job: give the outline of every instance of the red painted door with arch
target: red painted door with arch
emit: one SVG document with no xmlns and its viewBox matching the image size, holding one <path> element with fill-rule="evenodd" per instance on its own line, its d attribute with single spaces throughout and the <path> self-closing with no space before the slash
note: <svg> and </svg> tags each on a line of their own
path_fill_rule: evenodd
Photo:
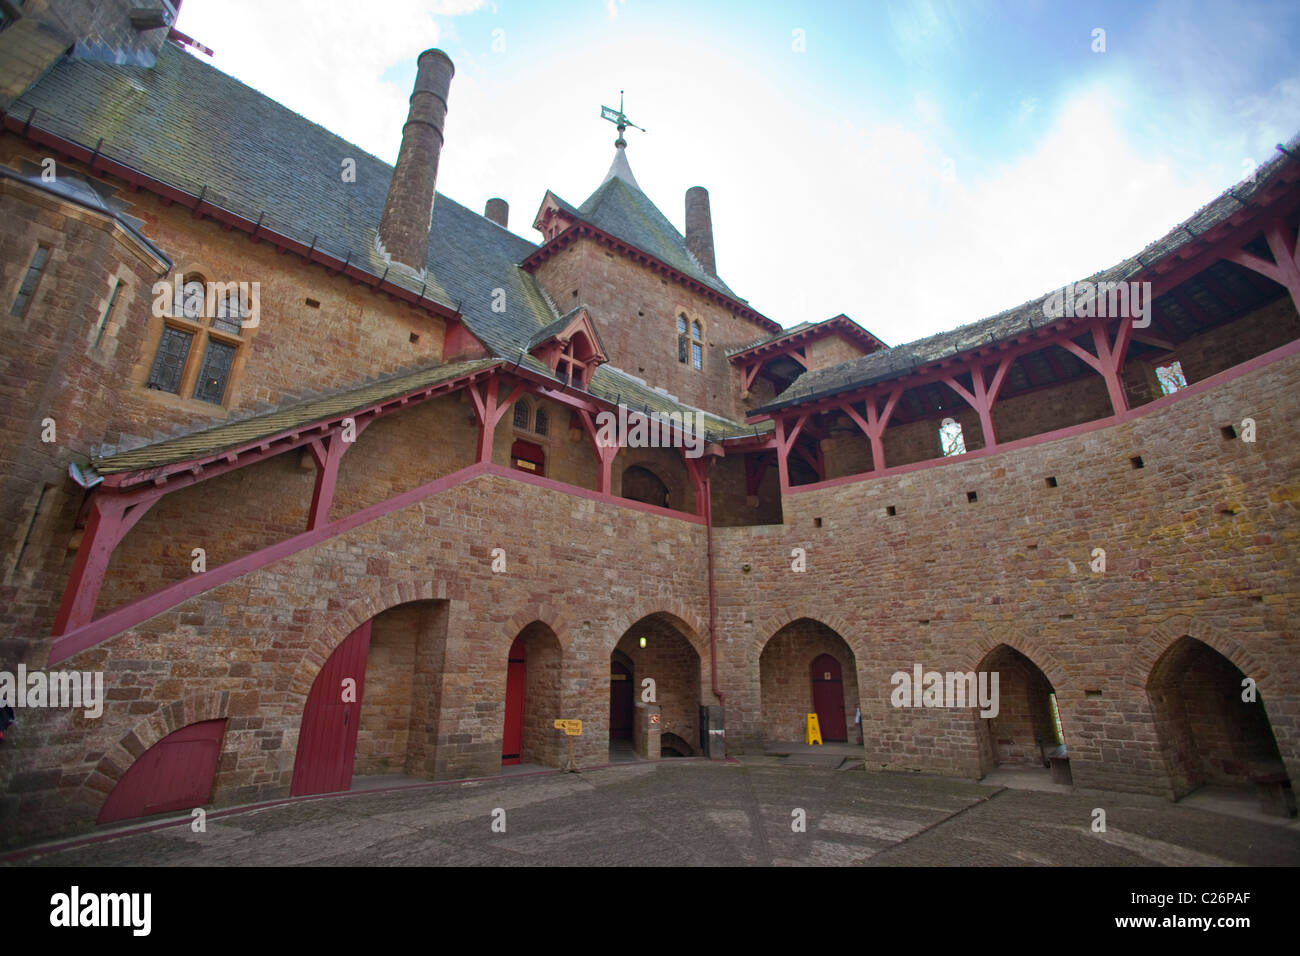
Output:
<svg viewBox="0 0 1300 956">
<path fill-rule="evenodd" d="M 176 730 L 153 745 L 135 761 L 120 779 L 102 806 L 97 822 L 101 823 L 202 806 L 209 800 L 218 763 L 226 721 L 222 718 L 198 722 Z"/>
<path fill-rule="evenodd" d="M 847 727 L 841 667 L 836 658 L 824 653 L 813 660 L 811 668 L 813 710 L 817 713 L 823 741 L 847 742 Z"/>
<path fill-rule="evenodd" d="M 503 736 L 502 765 L 520 764 L 521 760 L 525 682 L 526 672 L 526 652 L 522 642 L 516 637 L 508 653 L 507 681 L 504 731 Z"/>
<path fill-rule="evenodd" d="M 367 621 L 353 632 L 336 648 L 320 671 L 309 693 L 302 720 L 291 788 L 292 795 L 347 791 L 351 785 L 371 628 L 371 622 Z M 355 682 L 353 686 L 344 685 L 347 680 Z"/>
</svg>

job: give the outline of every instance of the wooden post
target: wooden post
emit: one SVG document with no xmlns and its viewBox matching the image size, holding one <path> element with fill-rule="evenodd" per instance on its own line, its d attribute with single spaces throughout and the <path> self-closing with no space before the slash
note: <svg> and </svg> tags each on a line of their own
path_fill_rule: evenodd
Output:
<svg viewBox="0 0 1300 956">
<path fill-rule="evenodd" d="M 148 493 L 124 500 L 98 492 L 93 493 L 86 528 L 54 622 L 52 633 L 57 636 L 91 621 L 100 589 L 112 555 L 116 547 L 134 525 L 165 493 L 161 490 L 152 490 Z"/>
</svg>

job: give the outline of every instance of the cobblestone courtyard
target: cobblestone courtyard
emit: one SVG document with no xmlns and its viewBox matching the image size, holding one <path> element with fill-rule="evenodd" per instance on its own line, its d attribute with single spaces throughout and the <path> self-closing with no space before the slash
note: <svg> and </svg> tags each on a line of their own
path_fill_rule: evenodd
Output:
<svg viewBox="0 0 1300 956">
<path fill-rule="evenodd" d="M 673 761 L 617 766 L 574 774 L 534 774 L 306 800 L 209 817 L 203 834 L 186 824 L 25 855 L 12 862 L 31 865 L 115 866 L 126 865 L 191 866 L 305 865 L 336 866 L 477 865 L 481 866 L 954 865 L 1132 866 L 1139 865 L 1295 865 L 1300 863 L 1300 827 L 1239 818 L 1132 794 L 1034 792 L 911 774 L 873 774 L 784 765 L 767 757 L 738 762 Z M 1106 810 L 1106 832 L 1092 832 L 1093 810 Z M 803 810 L 807 829 L 797 833 L 798 810 Z"/>
</svg>

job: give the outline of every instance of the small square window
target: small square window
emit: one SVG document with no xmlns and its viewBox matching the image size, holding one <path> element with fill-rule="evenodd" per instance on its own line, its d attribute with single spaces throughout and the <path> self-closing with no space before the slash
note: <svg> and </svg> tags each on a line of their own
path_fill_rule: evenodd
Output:
<svg viewBox="0 0 1300 956">
<path fill-rule="evenodd" d="M 1155 373 L 1163 394 L 1168 395 L 1187 386 L 1188 384 L 1184 375 L 1180 362 L 1176 360 L 1167 366 L 1155 368 Z"/>
</svg>

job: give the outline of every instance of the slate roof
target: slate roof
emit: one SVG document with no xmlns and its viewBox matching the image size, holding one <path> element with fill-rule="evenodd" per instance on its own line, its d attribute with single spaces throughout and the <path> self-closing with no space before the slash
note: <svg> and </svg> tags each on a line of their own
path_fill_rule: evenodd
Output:
<svg viewBox="0 0 1300 956">
<path fill-rule="evenodd" d="M 92 149 L 102 139 L 100 154 L 253 221 L 314 248 L 382 276 L 389 267 L 374 245 L 393 167 L 194 57 L 166 43 L 154 68 L 64 58 L 6 111 L 25 122 L 34 107 L 33 125 Z M 424 297 L 461 312 L 471 331 L 499 356 L 511 355 L 554 315 L 531 276 L 516 265 L 538 247 L 439 193 L 435 199 Z M 392 270 L 387 279 L 418 293 L 424 282 Z M 356 161 L 356 182 L 344 182 L 341 173 L 345 157 Z M 505 289 L 507 310 L 493 313 L 493 289 Z"/>
<path fill-rule="evenodd" d="M 154 68 L 64 58 L 7 109 L 8 115 L 84 146 L 159 181 L 304 243 L 381 277 L 389 268 L 374 244 L 393 167 L 195 57 L 165 43 Z M 389 270 L 388 280 L 460 313 L 469 328 L 494 355 L 553 379 L 548 366 L 522 351 L 544 329 L 557 324 L 556 313 L 531 274 L 517 266 L 538 247 L 440 193 L 435 198 L 425 281 Z M 95 470 L 105 474 L 165 464 L 264 437 L 465 372 L 466 362 L 415 370 L 398 376 L 96 459 Z M 616 179 L 598 189 L 580 211 L 562 202 L 567 211 L 623 238 L 736 299 L 723 283 L 705 275 L 686 250 L 681 236 L 644 195 Z M 594 372 L 589 393 L 613 402 L 619 395 L 632 407 L 667 412 L 692 409 L 604 365 Z M 710 416 L 716 435 L 753 432 L 752 426 Z M 340 174 L 345 157 L 356 161 L 356 182 L 344 182 Z M 505 311 L 494 311 L 498 288 L 505 291 Z"/>
<path fill-rule="evenodd" d="M 922 365 L 1009 338 L 1056 321 L 1045 316 L 1044 304 L 1058 289 L 984 319 L 827 368 L 803 374 L 774 401 L 755 409 L 751 414 L 757 415 L 903 376 Z M 1195 241 L 1197 237 L 1242 209 L 1246 200 L 1267 185 L 1272 176 L 1292 159 L 1282 151 L 1249 177 L 1218 196 L 1137 254 L 1080 282 L 1126 281 L 1164 257 Z M 1300 150 L 1300 133 L 1285 146 L 1292 154 Z"/>
<path fill-rule="evenodd" d="M 500 364 L 502 360 L 494 358 L 447 364 L 377 381 L 355 389 L 287 407 L 271 412 L 94 460 L 95 472 L 105 475 L 173 464 L 192 460 L 310 424 L 331 419 L 456 378 Z"/>
<path fill-rule="evenodd" d="M 684 237 L 641 190 L 618 175 L 606 179 L 580 206 L 575 208 L 551 193 L 564 210 L 582 221 L 632 245 L 677 270 L 743 304 L 749 304 L 717 277 L 708 275 L 686 246 Z"/>
</svg>

